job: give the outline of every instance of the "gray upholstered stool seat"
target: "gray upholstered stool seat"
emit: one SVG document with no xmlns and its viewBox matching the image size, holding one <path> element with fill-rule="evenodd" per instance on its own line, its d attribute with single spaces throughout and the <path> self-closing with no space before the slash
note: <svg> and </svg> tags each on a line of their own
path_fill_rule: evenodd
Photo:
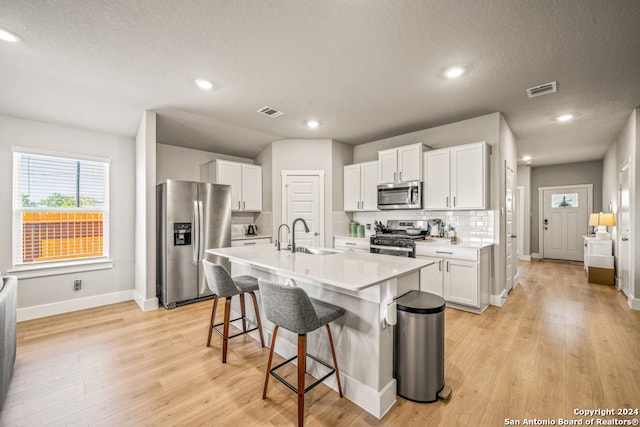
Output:
<svg viewBox="0 0 640 427">
<path fill-rule="evenodd" d="M 272 283 L 262 279 L 258 279 L 265 318 L 275 324 L 268 362 L 262 399 L 266 398 L 269 376 L 273 376 L 298 394 L 298 425 L 302 426 L 304 422 L 304 394 L 335 373 L 340 398 L 342 395 L 341 384 L 334 346 L 329 323 L 345 315 L 345 310 L 341 307 L 312 298 L 301 288 Z M 279 326 L 298 334 L 298 350 L 297 355 L 271 369 L 273 353 Z M 314 356 L 306 353 L 306 334 L 322 327 L 326 327 L 333 360 L 333 367 Z M 328 373 L 305 388 L 306 357 L 309 357 L 329 369 Z M 276 370 L 298 358 L 297 388 L 289 383 L 277 374 Z"/>
<path fill-rule="evenodd" d="M 228 339 L 253 331 L 257 329 L 259 333 L 261 344 L 264 348 L 264 342 L 257 300 L 254 291 L 259 290 L 257 278 L 247 275 L 238 276 L 233 278 L 229 275 L 225 268 L 208 260 L 203 259 L 203 267 L 208 285 L 214 295 L 214 300 L 209 328 L 207 346 L 210 346 L 211 342 L 212 332 L 215 330 L 223 339 L 222 362 L 226 363 L 227 355 Z M 240 299 L 241 317 L 234 319 L 230 319 L 231 298 L 236 295 L 240 295 Z M 252 298 L 256 320 L 254 321 L 246 317 L 245 304 L 244 296 L 246 292 Z M 223 322 L 215 324 L 215 319 L 218 302 L 220 297 L 225 298 L 225 309 Z M 240 320 L 242 321 L 242 331 L 233 335 L 229 335 L 229 328 L 231 323 Z M 254 326 L 253 328 L 247 329 L 246 322 Z M 223 325 L 222 333 L 217 327 Z"/>
</svg>

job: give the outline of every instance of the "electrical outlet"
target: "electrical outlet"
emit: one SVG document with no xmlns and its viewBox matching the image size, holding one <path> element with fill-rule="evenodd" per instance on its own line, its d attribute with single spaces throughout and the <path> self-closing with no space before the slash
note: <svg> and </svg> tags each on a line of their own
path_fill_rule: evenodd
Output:
<svg viewBox="0 0 640 427">
<path fill-rule="evenodd" d="M 74 290 L 76 291 L 81 290 L 82 286 L 82 280 L 77 279 L 75 280 L 74 281 Z"/>
</svg>

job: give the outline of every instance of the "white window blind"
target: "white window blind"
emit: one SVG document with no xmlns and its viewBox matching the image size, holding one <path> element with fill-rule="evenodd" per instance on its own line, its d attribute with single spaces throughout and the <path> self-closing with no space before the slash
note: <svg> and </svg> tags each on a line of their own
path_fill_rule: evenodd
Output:
<svg viewBox="0 0 640 427">
<path fill-rule="evenodd" d="M 109 179 L 109 161 L 95 161 L 14 151 L 13 200 L 14 266 L 36 263 L 69 261 L 79 259 L 108 257 Z"/>
</svg>

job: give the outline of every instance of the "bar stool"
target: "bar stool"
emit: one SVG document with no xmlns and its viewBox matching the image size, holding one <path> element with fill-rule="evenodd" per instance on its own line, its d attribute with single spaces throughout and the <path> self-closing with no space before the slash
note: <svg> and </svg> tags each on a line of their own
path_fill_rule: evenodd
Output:
<svg viewBox="0 0 640 427">
<path fill-rule="evenodd" d="M 254 291 L 258 290 L 258 283 L 256 278 L 252 276 L 246 275 L 239 276 L 232 278 L 223 266 L 214 263 L 203 258 L 203 267 L 207 283 L 214 295 L 214 299 L 211 318 L 209 328 L 207 347 L 211 345 L 211 340 L 213 329 L 223 338 L 222 363 L 226 363 L 227 356 L 228 340 L 251 331 L 258 330 L 262 347 L 264 347 L 264 342 L 257 300 Z M 234 295 L 240 295 L 240 299 L 241 317 L 234 319 L 230 319 L 231 300 Z M 253 304 L 256 317 L 256 322 L 246 317 L 244 293 L 249 294 L 253 300 Z M 217 307 L 219 298 L 225 298 L 225 309 L 223 322 L 214 325 Z M 231 323 L 240 320 L 242 321 L 242 332 L 229 336 L 229 327 Z M 222 333 L 217 327 L 224 324 Z M 247 322 L 255 327 L 247 329 Z"/>
<path fill-rule="evenodd" d="M 338 387 L 339 396 L 343 397 L 337 361 L 329 323 L 341 317 L 346 313 L 343 308 L 312 298 L 301 288 L 271 283 L 262 279 L 258 279 L 262 303 L 265 317 L 275 325 L 273 333 L 262 399 L 266 398 L 269 376 L 272 375 L 288 387 L 298 395 L 298 425 L 303 427 L 304 419 L 304 394 L 335 373 Z M 279 326 L 298 334 L 298 350 L 297 355 L 271 369 L 271 367 L 276 338 Z M 326 327 L 333 360 L 334 367 L 306 352 L 306 334 L 322 327 Z M 330 372 L 305 388 L 306 356 L 328 368 Z M 274 371 L 298 358 L 297 387 L 294 387 Z"/>
</svg>

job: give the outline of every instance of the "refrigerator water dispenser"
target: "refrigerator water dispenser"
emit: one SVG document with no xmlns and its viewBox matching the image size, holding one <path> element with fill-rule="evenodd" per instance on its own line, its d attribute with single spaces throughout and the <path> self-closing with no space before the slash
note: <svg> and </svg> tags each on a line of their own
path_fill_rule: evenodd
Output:
<svg viewBox="0 0 640 427">
<path fill-rule="evenodd" d="M 191 245 L 191 237 L 192 223 L 174 223 L 174 246 Z"/>
</svg>

